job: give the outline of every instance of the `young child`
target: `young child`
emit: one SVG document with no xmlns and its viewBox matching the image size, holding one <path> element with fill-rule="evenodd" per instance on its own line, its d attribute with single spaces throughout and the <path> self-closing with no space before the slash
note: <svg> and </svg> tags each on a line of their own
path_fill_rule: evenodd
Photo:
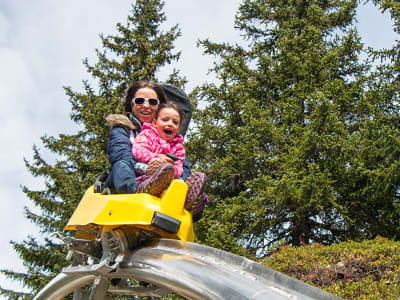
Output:
<svg viewBox="0 0 400 300">
<path fill-rule="evenodd" d="M 183 172 L 183 161 L 185 158 L 185 151 L 183 145 L 183 136 L 179 134 L 180 125 L 184 117 L 184 113 L 176 104 L 168 102 L 160 105 L 156 113 L 155 118 L 151 123 L 144 123 L 141 133 L 137 136 L 133 142 L 132 147 L 133 158 L 138 162 L 149 164 L 154 159 L 166 160 L 167 154 L 173 154 L 178 158 L 174 162 L 175 178 L 181 177 Z M 150 175 L 148 170 L 147 175 Z"/>
<path fill-rule="evenodd" d="M 164 183 L 160 185 L 158 190 L 155 186 L 156 191 L 149 191 L 147 186 L 152 186 L 150 182 L 146 182 L 154 177 L 143 176 L 145 180 L 141 177 L 136 180 L 142 180 L 137 189 L 137 192 L 149 192 L 154 195 L 160 196 L 162 192 L 174 178 L 180 178 L 183 172 L 183 161 L 185 158 L 185 151 L 183 145 L 183 136 L 179 134 L 180 126 L 184 118 L 184 113 L 175 103 L 167 102 L 160 105 L 151 124 L 144 122 L 142 130 L 132 143 L 132 150 L 133 158 L 138 162 L 144 163 L 148 164 L 147 169 L 147 175 L 154 175 L 155 172 L 163 172 Z M 199 199 L 203 192 L 206 180 L 206 175 L 200 172 L 196 172 L 189 177 L 186 182 L 189 186 L 185 206 L 190 212 L 195 211 L 200 204 Z M 168 163 L 159 163 L 166 160 L 171 154 L 175 156 L 173 165 Z"/>
</svg>

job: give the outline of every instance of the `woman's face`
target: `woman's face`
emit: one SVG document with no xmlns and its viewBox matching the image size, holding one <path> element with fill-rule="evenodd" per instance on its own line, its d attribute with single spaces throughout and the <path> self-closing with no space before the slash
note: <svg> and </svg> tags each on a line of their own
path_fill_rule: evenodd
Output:
<svg viewBox="0 0 400 300">
<path fill-rule="evenodd" d="M 155 116 L 158 106 L 150 106 L 149 102 L 145 101 L 143 105 L 137 105 L 132 102 L 131 107 L 132 105 L 132 111 L 138 120 L 142 123 L 146 122 L 151 123 Z M 153 90 L 153 89 L 145 87 L 137 90 L 134 98 L 138 97 L 142 97 L 147 99 L 150 98 L 154 98 L 158 99 L 157 93 Z"/>
</svg>

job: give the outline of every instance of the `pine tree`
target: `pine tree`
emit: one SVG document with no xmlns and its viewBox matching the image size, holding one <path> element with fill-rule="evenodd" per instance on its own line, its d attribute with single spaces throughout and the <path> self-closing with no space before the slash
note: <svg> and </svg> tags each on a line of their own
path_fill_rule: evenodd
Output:
<svg viewBox="0 0 400 300">
<path fill-rule="evenodd" d="M 248 43 L 247 47 L 238 45 L 220 44 L 205 40 L 201 42 L 206 54 L 213 55 L 219 60 L 213 69 L 219 80 L 219 84 L 206 84 L 196 90 L 194 96 L 208 104 L 194 113 L 197 131 L 192 134 L 188 153 L 195 166 L 207 172 L 211 205 L 206 215 L 198 224 L 198 240 L 212 246 L 251 257 L 266 255 L 269 247 L 283 241 L 293 245 L 314 242 L 327 244 L 349 238 L 362 238 L 377 234 L 364 222 L 368 221 L 376 227 L 384 222 L 376 211 L 393 209 L 393 192 L 400 189 L 397 181 L 388 181 L 391 190 L 383 195 L 381 189 L 373 191 L 365 180 L 365 173 L 378 171 L 367 142 L 374 142 L 378 151 L 388 153 L 398 147 L 399 126 L 393 127 L 399 120 L 395 97 L 388 95 L 382 100 L 383 90 L 376 96 L 377 86 L 371 86 L 370 62 L 360 63 L 359 57 L 363 47 L 354 25 L 357 1 L 309 0 L 247 0 L 242 3 L 236 16 L 235 27 L 240 30 Z M 377 116 L 386 120 L 391 131 L 387 130 L 393 137 L 390 141 L 378 140 L 376 135 L 382 128 Z M 354 165 L 361 143 L 365 150 L 363 160 Z M 396 169 L 395 158 L 390 158 L 382 172 L 390 168 Z M 375 130 L 374 135 L 368 137 L 368 130 Z M 393 221 L 389 226 L 398 226 L 398 221 Z M 364 123 L 370 117 L 374 122 Z M 359 214 L 362 209 L 366 215 Z M 385 154 L 380 161 L 385 161 Z"/>
<path fill-rule="evenodd" d="M 34 154 L 32 163 L 26 159 L 26 166 L 33 176 L 45 178 L 45 188 L 41 190 L 32 190 L 24 186 L 23 191 L 40 211 L 39 213 L 25 208 L 26 217 L 40 228 L 40 232 L 46 236 L 50 233 L 62 230 L 79 202 L 84 192 L 94 181 L 95 177 L 103 172 L 108 165 L 106 150 L 109 130 L 103 118 L 108 114 L 122 112 L 121 98 L 129 82 L 144 79 L 158 81 L 156 76 L 162 67 L 178 60 L 181 53 L 173 53 L 174 41 L 182 34 L 176 25 L 167 31 L 160 31 L 160 25 L 167 19 L 162 11 L 165 2 L 156 0 L 138 1 L 133 4 L 125 25 L 118 23 L 116 27 L 118 33 L 114 36 L 100 36 L 103 50 L 96 49 L 98 61 L 92 66 L 86 58 L 84 61 L 87 71 L 98 84 L 98 88 L 93 88 L 87 80 L 83 81 L 84 92 L 74 92 L 71 87 L 64 87 L 72 107 L 71 119 L 82 128 L 75 134 L 70 135 L 62 134 L 56 137 L 44 135 L 41 139 L 43 144 L 57 159 L 52 165 L 44 160 L 37 146 L 33 148 Z M 18 273 L 11 270 L 2 270 L 8 277 L 20 282 L 23 286 L 31 289 L 33 294 L 38 291 L 65 266 L 71 262 L 65 261 L 66 249 L 61 245 L 54 243 L 46 237 L 42 243 L 35 237 L 30 236 L 21 243 L 11 242 L 27 269 L 27 273 Z M 186 81 L 179 76 L 178 72 L 174 69 L 173 73 L 162 80 L 180 86 L 184 85 Z M 30 295 L 1 288 L 1 294 L 13 298 L 30 298 Z"/>
<path fill-rule="evenodd" d="M 379 235 L 394 239 L 400 239 L 399 204 L 400 196 L 399 192 L 400 180 L 400 118 L 400 93 L 400 48 L 398 40 L 391 49 L 366 49 L 369 57 L 375 67 L 372 71 L 364 86 L 364 92 L 357 105 L 358 120 L 353 129 L 353 140 L 357 145 L 349 161 L 346 178 L 343 184 L 352 183 L 351 187 L 347 184 L 346 188 L 348 197 L 346 205 L 349 217 L 352 221 L 350 229 L 360 232 L 360 237 L 370 239 Z M 388 11 L 394 23 L 394 31 L 400 34 L 400 6 L 398 1 L 379 0 L 372 2 L 383 11 Z"/>
</svg>

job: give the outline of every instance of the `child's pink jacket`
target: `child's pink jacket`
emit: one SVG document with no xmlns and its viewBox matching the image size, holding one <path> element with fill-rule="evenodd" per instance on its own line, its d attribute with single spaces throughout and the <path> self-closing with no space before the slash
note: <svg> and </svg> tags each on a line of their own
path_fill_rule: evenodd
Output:
<svg viewBox="0 0 400 300">
<path fill-rule="evenodd" d="M 164 154 L 171 153 L 176 155 L 179 159 L 174 162 L 175 173 L 175 177 L 178 178 L 182 176 L 183 172 L 183 161 L 185 158 L 185 151 L 183 145 L 183 136 L 179 134 L 174 138 L 168 141 L 162 139 L 154 127 L 149 123 L 144 123 L 141 132 L 137 135 L 132 144 L 132 148 L 133 158 L 138 162 L 149 163 L 152 159 L 160 157 L 160 154 Z"/>
</svg>

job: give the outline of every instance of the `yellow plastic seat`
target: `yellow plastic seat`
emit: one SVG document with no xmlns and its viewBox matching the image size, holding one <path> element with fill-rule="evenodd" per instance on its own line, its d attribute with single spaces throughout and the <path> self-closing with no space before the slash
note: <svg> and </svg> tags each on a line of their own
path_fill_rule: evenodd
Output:
<svg viewBox="0 0 400 300">
<path fill-rule="evenodd" d="M 88 188 L 81 201 L 71 217 L 65 228 L 67 230 L 82 230 L 94 224 L 100 226 L 108 230 L 123 226 L 127 226 L 150 232 L 160 237 L 165 238 L 177 239 L 192 242 L 194 241 L 194 236 L 192 216 L 188 211 L 184 209 L 184 204 L 188 187 L 185 181 L 174 179 L 165 194 L 160 198 L 145 193 L 135 194 L 119 194 L 103 195 L 99 193 L 95 193 L 93 187 Z"/>
</svg>

